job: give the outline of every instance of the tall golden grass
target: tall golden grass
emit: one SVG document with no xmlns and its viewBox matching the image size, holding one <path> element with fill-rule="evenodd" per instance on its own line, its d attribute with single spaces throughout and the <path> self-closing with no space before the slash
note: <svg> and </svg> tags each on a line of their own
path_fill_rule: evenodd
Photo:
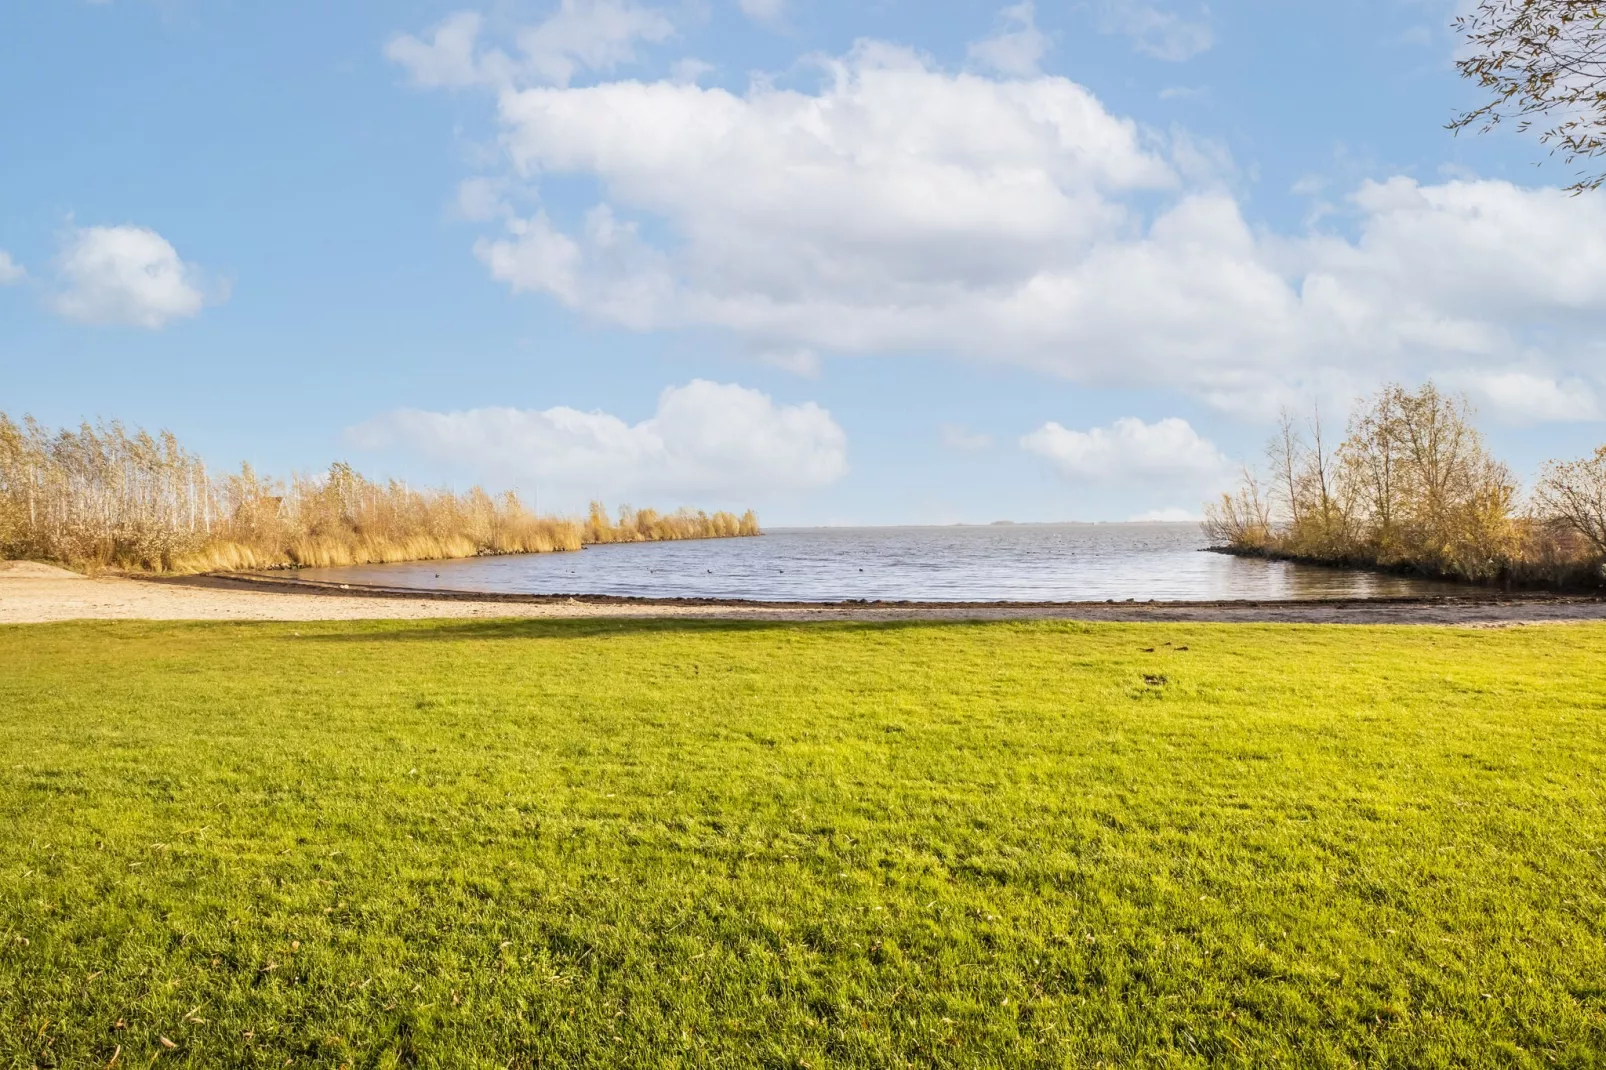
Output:
<svg viewBox="0 0 1606 1070">
<path fill-rule="evenodd" d="M 1335 446 L 1325 438 L 1318 412 L 1302 427 L 1287 413 L 1267 450 L 1268 476 L 1246 470 L 1240 487 L 1207 508 L 1206 532 L 1219 547 L 1238 552 L 1324 563 L 1378 567 L 1477 582 L 1559 587 L 1606 586 L 1606 446 L 1590 460 L 1547 464 L 1531 497 L 1524 503 L 1511 470 L 1488 452 L 1465 398 L 1445 394 L 1430 382 L 1415 390 L 1391 385 L 1361 404 L 1349 419 L 1346 438 Z"/>
<path fill-rule="evenodd" d="M 512 492 L 494 497 L 478 487 L 464 493 L 416 489 L 397 481 L 377 484 L 341 462 L 317 477 L 295 475 L 284 481 L 262 478 L 247 464 L 233 474 L 215 475 L 167 431 L 154 436 L 110 421 L 52 432 L 26 416 L 20 423 L 0 412 L 0 557 L 46 560 L 85 570 L 104 568 L 174 573 L 364 564 L 574 550 L 588 544 L 758 535 L 760 531 L 755 515 L 622 509 L 616 521 L 596 502 L 584 520 L 535 516 Z"/>
<path fill-rule="evenodd" d="M 587 544 L 601 544 L 690 539 L 753 536 L 761 533 L 756 516 L 750 509 L 740 516 L 727 512 L 706 513 L 683 510 L 670 514 L 662 514 L 652 509 L 636 510 L 627 505 L 620 509 L 617 520 L 610 520 L 602 504 L 593 501 L 582 531 L 583 541 Z"/>
</svg>

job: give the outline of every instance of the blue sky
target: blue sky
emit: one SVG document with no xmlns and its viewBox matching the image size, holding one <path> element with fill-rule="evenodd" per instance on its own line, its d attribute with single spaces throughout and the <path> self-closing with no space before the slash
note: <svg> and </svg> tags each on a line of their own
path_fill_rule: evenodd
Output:
<svg viewBox="0 0 1606 1070">
<path fill-rule="evenodd" d="M 1520 472 L 1599 443 L 1606 386 L 1606 203 L 1561 195 L 1570 173 L 1516 134 L 1453 138 L 1442 124 L 1476 99 L 1453 71 L 1455 0 L 1358 0 L 1340 5 L 1122 0 L 1020 4 L 782 0 L 572 0 L 491 4 L 17 0 L 0 13 L 0 251 L 0 409 L 60 425 L 99 415 L 172 430 L 215 463 L 307 470 L 342 456 L 375 475 L 518 489 L 557 509 L 597 496 L 644 505 L 755 506 L 769 524 L 1124 519 L 1166 509 L 1191 514 L 1263 443 L 1278 405 L 1318 402 L 1332 415 L 1383 380 L 1434 377 L 1471 395 L 1496 448 Z"/>
</svg>

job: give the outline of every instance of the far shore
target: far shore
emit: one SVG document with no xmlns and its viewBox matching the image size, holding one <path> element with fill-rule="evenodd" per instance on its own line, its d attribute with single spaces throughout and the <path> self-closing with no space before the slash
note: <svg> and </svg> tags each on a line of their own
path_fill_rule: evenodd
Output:
<svg viewBox="0 0 1606 1070">
<path fill-rule="evenodd" d="M 1401 624 L 1494 627 L 1606 620 L 1606 598 L 1488 591 L 1455 597 L 1349 600 L 1174 602 L 999 602 L 975 603 L 883 602 L 808 603 L 702 599 L 654 599 L 583 595 L 514 595 L 345 585 L 250 574 L 177 577 L 84 576 L 51 566 L 25 562 L 0 562 L 0 624 L 45 623 L 84 619 L 286 621 L 515 617 L 532 618 L 656 617 L 660 618 L 868 622 L 1056 619 L 1095 622 L 1203 622 L 1316 624 Z"/>
</svg>

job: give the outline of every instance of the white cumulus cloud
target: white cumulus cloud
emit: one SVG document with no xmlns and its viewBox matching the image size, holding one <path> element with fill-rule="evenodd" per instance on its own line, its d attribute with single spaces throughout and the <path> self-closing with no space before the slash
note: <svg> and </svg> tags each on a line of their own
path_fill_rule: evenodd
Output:
<svg viewBox="0 0 1606 1070">
<path fill-rule="evenodd" d="M 28 275 L 23 266 L 15 262 L 8 252 L 0 249 L 0 285 L 10 285 L 21 281 Z"/>
<path fill-rule="evenodd" d="M 620 82 L 575 89 L 532 89 L 500 96 L 505 144 L 516 173 L 530 179 L 561 173 L 598 175 L 610 194 L 571 232 L 544 215 L 514 220 L 505 236 L 482 242 L 478 251 L 495 276 L 518 290 L 547 292 L 573 307 L 637 327 L 716 325 L 732 328 L 756 348 L 860 351 L 919 346 L 959 325 L 973 341 L 997 342 L 976 314 L 1011 315 L 1002 305 L 1031 282 L 1035 267 L 1083 257 L 1100 239 L 1133 227 L 1134 217 L 1108 191 L 1165 188 L 1178 181 L 1169 165 L 1146 145 L 1135 124 L 1111 117 L 1085 89 L 1061 78 L 1004 82 L 934 71 L 910 52 L 868 44 L 830 69 L 830 85 L 818 95 L 757 85 L 745 95 L 685 84 Z M 672 246 L 645 241 L 626 210 L 666 220 L 679 239 Z"/>
<path fill-rule="evenodd" d="M 1220 180 L 1231 160 L 1201 167 L 1199 143 L 1182 133 L 1161 136 L 1109 111 L 1089 90 L 1062 77 L 945 70 L 913 50 L 865 40 L 839 59 L 821 59 L 817 87 L 783 89 L 761 78 L 741 93 L 675 79 L 504 88 L 494 95 L 506 168 L 484 189 L 520 188 L 540 211 L 515 212 L 497 197 L 476 199 L 474 214 L 491 222 L 475 246 L 491 275 L 517 292 L 545 295 L 588 316 L 639 330 L 720 328 L 747 354 L 808 354 L 808 368 L 839 354 L 935 353 L 1015 365 L 1099 385 L 1169 386 L 1231 411 L 1267 415 L 1284 401 L 1316 394 L 1339 401 L 1389 378 L 1500 373 L 1516 365 L 1552 368 L 1558 382 L 1606 385 L 1596 341 L 1606 329 L 1606 197 L 1467 178 L 1426 184 L 1403 177 L 1363 183 L 1301 233 L 1280 233 L 1254 222 Z M 579 214 L 538 198 L 543 181 L 585 177 L 602 192 Z M 1533 411 L 1578 412 L 1578 406 L 1534 405 Z"/>
<path fill-rule="evenodd" d="M 606 71 L 634 61 L 638 44 L 663 42 L 675 34 L 674 23 L 661 11 L 626 0 L 562 0 L 558 8 L 541 22 L 514 28 L 512 51 L 480 45 L 486 21 L 479 13 L 465 11 L 451 14 L 422 38 L 407 34 L 395 34 L 385 46 L 386 56 L 406 69 L 416 84 L 428 87 L 486 85 L 506 88 L 518 84 L 566 85 L 582 71 Z"/>
<path fill-rule="evenodd" d="M 157 329 L 176 319 L 194 317 L 208 301 L 198 268 L 183 262 L 174 247 L 154 230 L 131 225 L 78 227 L 66 238 L 56 264 L 62 287 L 54 298 L 54 309 L 62 316 L 83 322 L 127 325 Z"/>
<path fill-rule="evenodd" d="M 778 22 L 785 13 L 787 5 L 787 0 L 738 0 L 738 5 L 741 11 L 750 18 L 760 22 L 771 23 Z"/>
<path fill-rule="evenodd" d="M 1050 47 L 1050 39 L 1036 27 L 1034 0 L 1025 1 L 1003 9 L 1000 16 L 1005 26 L 998 35 L 971 44 L 967 52 L 972 61 L 1002 74 L 1023 76 L 1037 73 L 1039 63 Z"/>
<path fill-rule="evenodd" d="M 1520 425 L 1556 421 L 1583 421 L 1601 419 L 1602 410 L 1596 390 L 1588 383 L 1576 378 L 1560 380 L 1548 375 L 1525 370 L 1505 370 L 1460 375 L 1452 374 L 1441 377 L 1447 385 L 1462 388 L 1470 395 L 1481 411 L 1487 412 L 1502 422 Z"/>
<path fill-rule="evenodd" d="M 1165 61 L 1181 62 L 1210 49 L 1214 43 L 1214 36 L 1203 9 L 1197 17 L 1186 17 L 1164 7 L 1135 0 L 1104 0 L 1099 13 L 1100 29 L 1106 33 L 1127 36 L 1138 51 Z"/>
<path fill-rule="evenodd" d="M 385 45 L 386 57 L 406 68 L 416 85 L 431 87 L 476 85 L 493 79 L 477 54 L 478 40 L 484 21 L 481 15 L 471 12 L 459 12 L 451 15 L 435 26 L 426 40 L 409 34 L 396 34 Z"/>
<path fill-rule="evenodd" d="M 1225 457 L 1213 444 L 1199 435 L 1186 420 L 1178 418 L 1162 419 L 1151 424 L 1130 416 L 1116 420 L 1108 427 L 1074 431 L 1051 421 L 1019 440 L 1023 448 L 1047 459 L 1066 477 L 1079 480 L 1112 481 L 1116 480 L 1217 479 L 1231 467 Z"/>
<path fill-rule="evenodd" d="M 526 482 L 583 496 L 645 493 L 653 496 L 687 494 L 746 497 L 823 488 L 847 472 L 846 435 L 828 412 L 815 404 L 779 405 L 762 392 L 735 385 L 698 380 L 662 392 L 654 416 L 633 425 L 612 414 L 557 407 L 539 411 L 510 408 L 485 408 L 454 412 L 399 410 L 352 429 L 352 439 L 363 448 L 402 447 L 489 478 Z"/>
</svg>

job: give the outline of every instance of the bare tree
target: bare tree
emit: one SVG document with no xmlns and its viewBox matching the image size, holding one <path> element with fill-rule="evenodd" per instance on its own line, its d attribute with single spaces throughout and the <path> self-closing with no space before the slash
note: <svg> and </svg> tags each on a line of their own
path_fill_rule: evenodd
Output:
<svg viewBox="0 0 1606 1070">
<path fill-rule="evenodd" d="M 1598 555 L 1606 558 L 1606 446 L 1602 446 L 1589 458 L 1568 462 L 1550 462 L 1545 466 L 1534 497 L 1542 511 L 1561 521 L 1589 541 Z"/>
<path fill-rule="evenodd" d="M 1355 487 L 1361 510 L 1371 529 L 1370 537 L 1375 550 L 1386 558 L 1393 553 L 1398 540 L 1402 498 L 1399 431 L 1394 392 L 1385 389 L 1368 405 L 1356 411 L 1351 418 L 1348 437 L 1340 448 L 1345 481 Z"/>
<path fill-rule="evenodd" d="M 1473 50 L 1456 64 L 1461 73 L 1492 95 L 1490 102 L 1457 116 L 1448 126 L 1456 132 L 1474 126 L 1484 133 L 1510 118 L 1525 132 L 1537 121 L 1543 126 L 1538 139 L 1568 163 L 1596 160 L 1606 154 L 1606 4 L 1596 0 L 1482 0 L 1473 12 L 1458 18 L 1455 24 Z M 1594 163 L 1578 172 L 1578 180 L 1569 188 L 1576 192 L 1595 189 L 1606 183 L 1606 167 Z"/>
<path fill-rule="evenodd" d="M 1282 410 L 1276 434 L 1267 445 L 1267 458 L 1272 475 L 1271 504 L 1278 506 L 1278 538 L 1289 552 L 1302 555 L 1322 556 L 1346 554 L 1356 498 L 1352 488 L 1341 480 L 1340 452 L 1332 448 L 1323 428 L 1320 407 L 1315 405 L 1303 428 L 1290 410 Z"/>
<path fill-rule="evenodd" d="M 1251 470 L 1245 466 L 1240 487 L 1235 494 L 1223 494 L 1218 502 L 1206 505 L 1204 531 L 1213 544 L 1241 550 L 1263 551 L 1269 544 L 1272 536 L 1270 509 L 1258 480 Z"/>
<path fill-rule="evenodd" d="M 1304 496 L 1301 492 L 1301 478 L 1307 464 L 1308 448 L 1297 426 L 1295 418 L 1289 409 L 1285 408 L 1280 411 L 1277 435 L 1267 445 L 1267 454 L 1277 485 L 1276 494 L 1282 498 L 1285 505 L 1289 524 L 1297 529 L 1304 519 L 1302 507 Z"/>
<path fill-rule="evenodd" d="M 1316 522 L 1318 539 L 1325 552 L 1332 553 L 1338 548 L 1346 548 L 1350 540 L 1355 498 L 1354 488 L 1342 481 L 1341 449 L 1336 451 L 1327 445 L 1319 404 L 1314 404 L 1309 422 L 1310 444 L 1305 457 L 1305 470 L 1302 477 L 1302 491 L 1309 503 L 1304 512 Z"/>
</svg>

